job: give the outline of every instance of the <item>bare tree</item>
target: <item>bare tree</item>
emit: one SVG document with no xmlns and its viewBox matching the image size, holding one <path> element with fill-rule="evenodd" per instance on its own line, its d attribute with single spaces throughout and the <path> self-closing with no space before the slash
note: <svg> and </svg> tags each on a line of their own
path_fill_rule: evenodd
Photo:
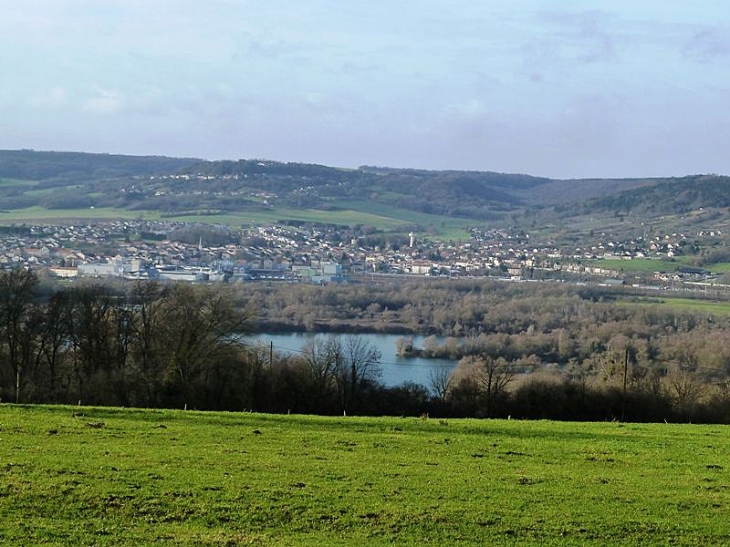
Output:
<svg viewBox="0 0 730 547">
<path fill-rule="evenodd" d="M 112 315 L 117 299 L 109 287 L 95 284 L 76 286 L 68 290 L 69 306 L 66 317 L 75 377 L 78 385 L 78 397 L 86 397 L 86 383 L 93 381 L 88 395 L 103 398 L 102 391 L 108 387 L 108 380 L 105 376 L 116 362 L 115 335 Z"/>
<path fill-rule="evenodd" d="M 163 291 L 159 283 L 152 281 L 138 281 L 133 285 L 128 297 L 130 303 L 134 311 L 135 320 L 133 326 L 135 330 L 131 348 L 137 379 L 142 385 L 144 392 L 143 400 L 148 405 L 152 405 L 155 397 L 156 387 L 159 381 L 159 356 L 156 350 L 156 340 L 159 335 L 159 327 L 164 315 L 161 304 Z"/>
<path fill-rule="evenodd" d="M 509 365 L 504 358 L 499 358 L 495 359 L 487 356 L 483 356 L 480 379 L 480 383 L 485 397 L 487 417 L 491 417 L 493 413 L 495 404 L 506 392 L 508 384 L 513 380 L 515 375 L 514 371 Z"/>
<path fill-rule="evenodd" d="M 36 311 L 33 301 L 38 283 L 38 278 L 32 271 L 20 268 L 0 272 L 0 334 L 7 353 L 8 361 L 14 380 L 14 395 L 16 403 L 20 401 L 24 375 L 31 363 L 31 353 L 29 345 L 31 341 L 31 324 L 35 323 Z"/>
<path fill-rule="evenodd" d="M 434 394 L 435 393 L 440 403 L 444 405 L 454 382 L 453 377 L 453 367 L 446 364 L 440 364 L 430 369 L 429 374 L 429 386 Z"/>
<path fill-rule="evenodd" d="M 251 317 L 249 313 L 238 309 L 229 291 L 220 287 L 183 285 L 174 285 L 163 296 L 160 313 L 164 314 L 160 321 L 155 339 L 155 354 L 159 356 L 165 380 L 170 386 L 176 385 L 182 391 L 182 395 L 191 392 L 193 384 L 198 381 L 206 382 L 211 368 L 222 355 L 228 355 L 229 351 L 244 346 L 240 335 L 247 330 Z"/>
<path fill-rule="evenodd" d="M 688 413 L 704 393 L 704 387 L 694 372 L 679 367 L 668 376 L 669 390 L 678 410 L 682 413 Z"/>
<path fill-rule="evenodd" d="M 362 391 L 370 382 L 374 382 L 381 374 L 380 364 L 381 354 L 375 347 L 368 343 L 361 337 L 355 335 L 346 337 L 344 344 L 338 339 L 333 337 L 329 339 L 329 348 L 335 368 L 335 376 L 340 399 L 341 410 L 346 413 L 351 411 L 357 404 Z"/>
<path fill-rule="evenodd" d="M 332 339 L 324 339 L 317 336 L 302 347 L 300 361 L 304 366 L 310 385 L 309 395 L 312 400 L 311 402 L 316 409 L 322 404 L 322 400 L 336 384 L 336 358 L 337 352 L 332 350 Z"/>
<path fill-rule="evenodd" d="M 49 395 L 52 402 L 56 399 L 59 381 L 59 374 L 69 336 L 66 315 L 70 306 L 67 292 L 63 291 L 54 294 L 45 308 L 43 326 L 41 334 L 42 338 L 41 351 L 42 360 L 48 372 Z"/>
</svg>

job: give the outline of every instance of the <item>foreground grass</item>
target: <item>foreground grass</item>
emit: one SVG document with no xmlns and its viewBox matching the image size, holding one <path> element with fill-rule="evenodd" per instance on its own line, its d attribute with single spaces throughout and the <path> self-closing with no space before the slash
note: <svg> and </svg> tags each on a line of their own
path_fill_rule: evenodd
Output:
<svg viewBox="0 0 730 547">
<path fill-rule="evenodd" d="M 7 545 L 423 545 L 729 545 L 730 468 L 726 456 L 730 430 L 722 426 L 589 424 L 504 421 L 332 418 L 89 408 L 0 406 L 0 543 Z"/>
</svg>

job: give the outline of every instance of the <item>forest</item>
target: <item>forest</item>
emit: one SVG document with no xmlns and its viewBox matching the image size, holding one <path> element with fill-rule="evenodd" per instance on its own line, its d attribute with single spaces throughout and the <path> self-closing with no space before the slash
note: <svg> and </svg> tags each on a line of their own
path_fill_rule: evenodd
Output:
<svg viewBox="0 0 730 547">
<path fill-rule="evenodd" d="M 0 177 L 27 181 L 86 182 L 118 177 L 145 176 L 163 173 L 176 172 L 200 161 L 195 159 L 173 158 L 158 156 L 135 156 L 111 154 L 96 154 L 77 152 L 54 152 L 27 150 L 0 150 Z"/>
<path fill-rule="evenodd" d="M 560 284 L 508 284 L 484 281 L 421 281 L 375 285 L 356 284 L 324 286 L 255 283 L 195 285 L 149 282 L 118 284 L 81 283 L 61 287 L 40 279 L 30 269 L 0 271 L 0 397 L 4 402 L 92 404 L 143 407 L 333 414 L 462 416 L 596 420 L 730 422 L 730 317 L 634 301 L 606 290 Z M 428 385 L 384 386 L 379 380 L 380 355 L 357 332 L 402 332 L 399 352 L 459 359 L 457 369 L 433 373 Z M 247 342 L 247 334 L 270 329 L 353 333 L 345 338 L 319 337 L 296 355 L 282 355 Z M 410 334 L 432 335 L 419 348 L 410 343 Z"/>
</svg>

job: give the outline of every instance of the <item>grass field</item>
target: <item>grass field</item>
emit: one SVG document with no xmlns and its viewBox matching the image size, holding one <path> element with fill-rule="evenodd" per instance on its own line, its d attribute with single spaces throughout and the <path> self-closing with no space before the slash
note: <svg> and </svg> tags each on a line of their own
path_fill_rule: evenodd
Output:
<svg viewBox="0 0 730 547">
<path fill-rule="evenodd" d="M 432 228 L 438 235 L 445 239 L 464 240 L 469 240 L 468 227 L 479 223 L 478 221 L 421 213 L 377 203 L 366 201 L 351 201 L 340 203 L 357 211 L 366 212 L 399 219 L 403 222 Z"/>
<path fill-rule="evenodd" d="M 444 239 L 468 239 L 466 229 L 470 221 L 417 213 L 393 207 L 384 206 L 380 207 L 362 202 L 351 202 L 352 209 L 325 211 L 313 209 L 298 209 L 280 208 L 267 211 L 243 211 L 239 213 L 189 215 L 190 214 L 166 215 L 167 219 L 184 222 L 201 222 L 237 226 L 253 223 L 268 223 L 275 224 L 285 220 L 295 220 L 328 223 L 349 226 L 360 224 L 373 226 L 382 230 L 397 231 L 411 224 L 419 224 L 426 227 L 431 227 L 434 235 Z M 104 208 L 63 210 L 59 209 L 51 210 L 36 206 L 23 209 L 0 212 L 0 223 L 23 222 L 37 222 L 48 223 L 58 221 L 130 219 L 161 220 L 162 216 L 158 211 L 133 211 L 124 209 Z"/>
<path fill-rule="evenodd" d="M 326 418 L 221 413 L 58 407 L 0 406 L 0 545 L 359 545 L 730 545 L 730 464 L 726 461 L 730 430 L 723 426 L 599 424 L 471 420 Z"/>
<path fill-rule="evenodd" d="M 726 262 L 718 263 L 710 265 L 705 267 L 714 273 L 725 273 L 730 272 L 730 263 Z"/>
<path fill-rule="evenodd" d="M 614 259 L 607 259 L 586 261 L 586 263 L 595 266 L 627 272 L 644 273 L 649 273 L 658 271 L 673 272 L 683 266 L 692 266 L 690 257 L 683 256 L 673 260 L 641 259 L 628 260 Z M 730 272 L 730 263 L 718 263 L 705 266 L 704 268 L 714 273 L 718 274 Z"/>
<path fill-rule="evenodd" d="M 706 313 L 716 315 L 726 315 L 730 314 L 730 302 L 724 301 L 715 301 L 687 298 L 683 298 L 662 297 L 660 298 L 640 298 L 635 301 L 620 301 L 619 304 L 624 305 L 641 305 L 667 307 L 681 311 Z"/>
<path fill-rule="evenodd" d="M 14 179 L 0 178 L 0 187 L 6 187 L 23 186 L 27 187 L 34 186 L 38 183 L 34 181 L 30 181 L 20 180 Z"/>
<path fill-rule="evenodd" d="M 135 219 L 140 218 L 155 220 L 160 218 L 159 213 L 135 211 L 111 208 L 67 209 L 48 209 L 37 206 L 27 208 L 7 211 L 0 211 L 0 223 L 27 222 L 37 222 L 46 224 L 58 221 L 91 220 Z"/>
<path fill-rule="evenodd" d="M 235 225 L 247 224 L 252 222 L 277 224 L 283 220 L 296 220 L 346 225 L 366 224 L 382 229 L 393 229 L 405 223 L 397 218 L 350 210 L 325 211 L 313 209 L 298 209 L 278 208 L 267 211 L 245 211 L 235 214 L 207 215 L 183 215 L 169 217 L 181 221 L 219 223 Z"/>
<path fill-rule="evenodd" d="M 680 266 L 687 265 L 679 260 L 675 261 L 669 260 L 643 259 L 626 260 L 618 259 L 601 259 L 599 260 L 592 260 L 586 261 L 586 265 L 625 272 L 638 273 L 650 273 L 658 271 L 671 272 L 675 272 Z"/>
</svg>

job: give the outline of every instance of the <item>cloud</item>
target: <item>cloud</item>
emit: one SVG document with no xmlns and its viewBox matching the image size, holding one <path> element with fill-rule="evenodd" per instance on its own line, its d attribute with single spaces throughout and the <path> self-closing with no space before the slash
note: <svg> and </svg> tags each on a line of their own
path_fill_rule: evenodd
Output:
<svg viewBox="0 0 730 547">
<path fill-rule="evenodd" d="M 580 24 L 580 35 L 584 49 L 582 53 L 578 55 L 578 59 L 586 63 L 603 62 L 614 61 L 617 57 L 616 50 L 613 37 L 603 27 L 607 19 L 594 12 L 582 14 Z"/>
<path fill-rule="evenodd" d="M 615 29 L 615 16 L 603 12 L 591 11 L 577 12 L 549 11 L 536 14 L 532 23 L 534 29 L 528 41 L 524 42 L 521 49 L 523 58 L 522 73 L 530 81 L 535 84 L 560 81 L 569 78 L 593 65 L 614 63 L 619 57 L 620 35 Z"/>
<path fill-rule="evenodd" d="M 66 107 L 69 103 L 69 99 L 68 94 L 65 88 L 61 86 L 57 86 L 47 90 L 35 93 L 26 100 L 27 105 L 34 108 L 51 109 L 57 109 Z"/>
<path fill-rule="evenodd" d="M 463 122 L 479 121 L 485 118 L 488 112 L 486 106 L 479 100 L 473 99 L 468 101 L 457 103 L 452 103 L 445 106 L 442 113 L 443 118 L 450 121 Z"/>
<path fill-rule="evenodd" d="M 113 114 L 122 110 L 125 102 L 123 95 L 119 91 L 110 89 L 97 88 L 94 96 L 85 101 L 82 107 L 84 111 L 99 114 Z"/>
<path fill-rule="evenodd" d="M 714 28 L 705 28 L 694 33 L 690 40 L 684 44 L 683 53 L 685 57 L 695 61 L 706 63 L 714 61 L 716 59 L 728 57 L 730 54 L 730 40 L 725 34 Z"/>
<path fill-rule="evenodd" d="M 614 34 L 608 30 L 616 18 L 611 14 L 599 11 L 584 11 L 575 13 L 559 12 L 544 12 L 539 15 L 540 22 L 548 24 L 546 35 L 551 42 L 561 49 L 567 58 L 585 63 L 605 62 L 615 60 L 617 56 Z"/>
</svg>

